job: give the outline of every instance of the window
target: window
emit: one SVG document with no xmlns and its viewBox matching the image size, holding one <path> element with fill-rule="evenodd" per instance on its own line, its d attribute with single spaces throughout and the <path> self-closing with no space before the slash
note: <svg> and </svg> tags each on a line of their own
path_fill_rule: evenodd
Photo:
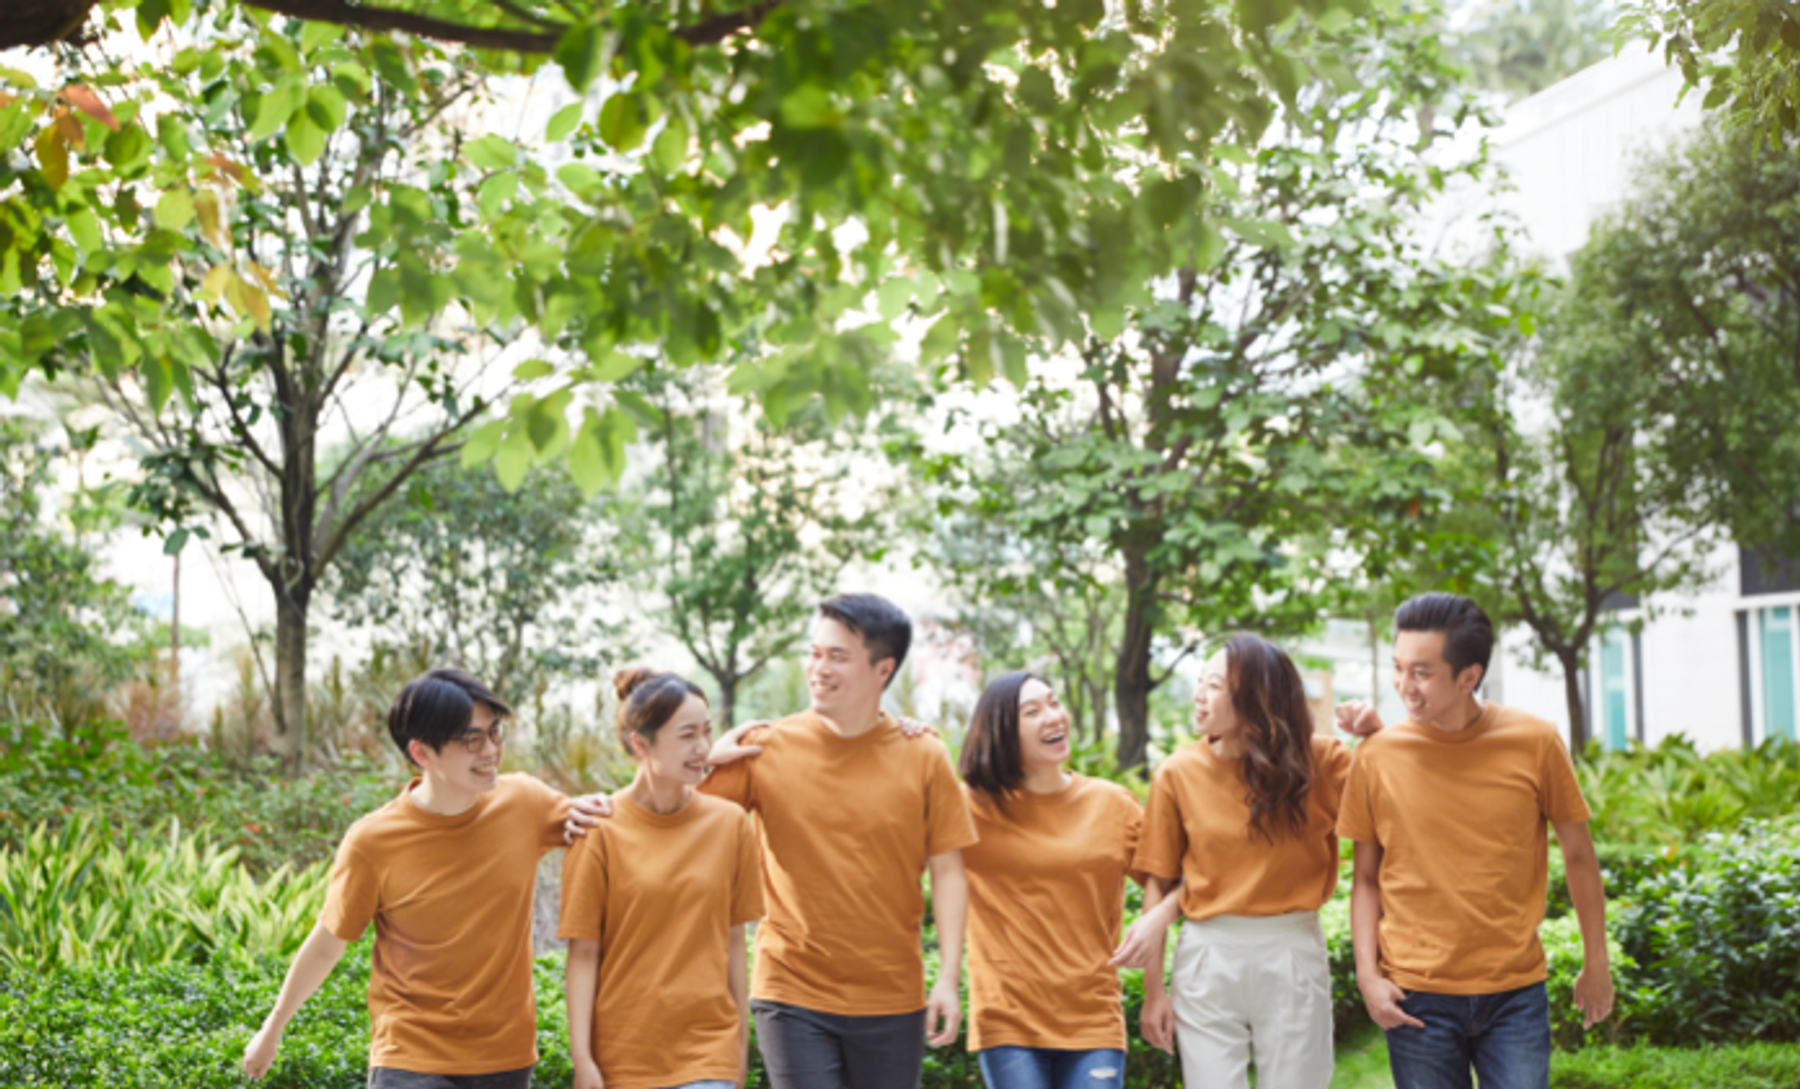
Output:
<svg viewBox="0 0 1800 1089">
<path fill-rule="evenodd" d="M 1796 652 L 1795 609 L 1792 605 L 1760 609 L 1758 619 L 1758 640 L 1760 652 L 1762 737 L 1780 736 L 1794 740 L 1796 734 Z"/>
<path fill-rule="evenodd" d="M 1601 739 L 1607 749 L 1622 750 L 1628 748 L 1630 735 L 1629 712 L 1628 664 L 1631 660 L 1631 642 L 1624 628 L 1615 624 L 1603 633 L 1600 655 L 1600 683 Z"/>
</svg>

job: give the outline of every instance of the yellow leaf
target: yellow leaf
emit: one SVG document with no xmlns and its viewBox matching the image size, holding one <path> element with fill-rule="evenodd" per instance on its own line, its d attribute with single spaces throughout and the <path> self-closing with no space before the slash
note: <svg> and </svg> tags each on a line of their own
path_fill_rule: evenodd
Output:
<svg viewBox="0 0 1800 1089">
<path fill-rule="evenodd" d="M 69 172 L 67 145 L 61 132 L 55 126 L 42 129 L 35 141 L 35 147 L 42 174 L 46 182 L 54 189 L 60 189 L 67 180 Z"/>
<path fill-rule="evenodd" d="M 253 263 L 248 266 L 252 273 L 263 286 L 268 293 L 277 297 L 285 298 L 285 294 L 281 289 L 271 270 Z"/>
<path fill-rule="evenodd" d="M 204 236 L 220 249 L 230 249 L 230 240 L 223 228 L 219 197 L 210 191 L 203 190 L 195 194 L 194 200 L 195 210 Z"/>
<path fill-rule="evenodd" d="M 212 268 L 207 274 L 202 283 L 200 290 L 202 295 L 216 300 L 224 295 L 234 277 L 234 273 L 229 265 L 220 265 Z"/>
</svg>

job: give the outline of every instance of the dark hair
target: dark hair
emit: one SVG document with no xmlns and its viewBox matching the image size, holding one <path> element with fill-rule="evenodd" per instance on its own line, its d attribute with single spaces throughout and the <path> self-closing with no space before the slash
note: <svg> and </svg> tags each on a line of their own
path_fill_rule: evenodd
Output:
<svg viewBox="0 0 1800 1089">
<path fill-rule="evenodd" d="M 1486 678 L 1495 641 L 1494 628 L 1488 615 L 1472 600 L 1455 594 L 1436 592 L 1415 596 L 1400 605 L 1395 614 L 1395 628 L 1401 632 L 1436 632 L 1444 634 L 1443 657 L 1455 677 L 1472 665 L 1481 666 L 1482 680 Z"/>
<path fill-rule="evenodd" d="M 1298 839 L 1306 830 L 1306 803 L 1313 776 L 1311 741 L 1314 730 L 1303 679 L 1291 658 L 1280 648 L 1252 633 L 1229 636 L 1224 645 L 1231 704 L 1240 723 L 1246 751 L 1241 766 L 1248 791 L 1246 798 L 1250 811 L 1249 831 L 1273 844 L 1279 835 Z"/>
<path fill-rule="evenodd" d="M 1007 796 L 1018 788 L 1024 777 L 1019 731 L 1020 719 L 1019 702 L 1024 684 L 1034 679 L 1049 685 L 1049 680 L 1029 671 L 1015 671 L 1004 674 L 988 684 L 979 698 L 962 745 L 960 760 L 960 773 L 965 783 L 991 800 L 1003 812 Z"/>
<path fill-rule="evenodd" d="M 697 696 L 706 702 L 707 696 L 696 684 L 672 672 L 661 672 L 641 667 L 630 667 L 617 672 L 614 677 L 615 689 L 621 701 L 618 713 L 618 727 L 621 742 L 630 753 L 630 737 L 635 734 L 644 738 L 647 743 L 654 743 L 656 734 L 674 716 L 690 697 Z"/>
<path fill-rule="evenodd" d="M 890 685 L 907 657 L 912 636 L 912 625 L 907 615 L 890 601 L 878 595 L 863 593 L 838 595 L 821 602 L 818 607 L 819 614 L 842 624 L 860 637 L 869 651 L 872 665 L 891 657 L 895 662 L 895 668 L 884 686 Z"/>
<path fill-rule="evenodd" d="M 500 697 L 468 673 L 455 669 L 436 669 L 419 676 L 407 684 L 393 701 L 388 718 L 388 732 L 402 755 L 411 763 L 410 741 L 418 740 L 435 752 L 440 752 L 445 744 L 468 729 L 477 703 L 487 706 L 497 720 L 510 717 L 513 711 Z"/>
</svg>

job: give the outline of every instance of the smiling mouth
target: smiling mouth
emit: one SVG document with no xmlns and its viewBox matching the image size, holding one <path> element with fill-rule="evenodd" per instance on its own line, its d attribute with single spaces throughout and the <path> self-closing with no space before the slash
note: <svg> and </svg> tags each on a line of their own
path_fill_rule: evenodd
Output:
<svg viewBox="0 0 1800 1089">
<path fill-rule="evenodd" d="M 1066 740 L 1068 734 L 1064 733 L 1057 733 L 1041 737 L 1040 742 L 1045 745 L 1050 746 L 1059 744 Z"/>
</svg>

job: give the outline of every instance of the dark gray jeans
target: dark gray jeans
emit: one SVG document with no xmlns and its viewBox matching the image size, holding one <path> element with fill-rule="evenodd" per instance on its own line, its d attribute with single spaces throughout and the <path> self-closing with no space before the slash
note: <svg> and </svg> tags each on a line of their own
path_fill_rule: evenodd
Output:
<svg viewBox="0 0 1800 1089">
<path fill-rule="evenodd" d="M 758 1044 L 773 1089 L 919 1089 L 925 1049 L 926 1011 L 893 1015 L 865 1016 L 838 1015 L 770 1001 L 752 1000 Z"/>
<path fill-rule="evenodd" d="M 518 1070 L 478 1075 L 455 1075 L 427 1074 L 389 1068 L 372 1068 L 369 1073 L 368 1089 L 529 1089 L 534 1067 L 529 1066 Z"/>
</svg>

